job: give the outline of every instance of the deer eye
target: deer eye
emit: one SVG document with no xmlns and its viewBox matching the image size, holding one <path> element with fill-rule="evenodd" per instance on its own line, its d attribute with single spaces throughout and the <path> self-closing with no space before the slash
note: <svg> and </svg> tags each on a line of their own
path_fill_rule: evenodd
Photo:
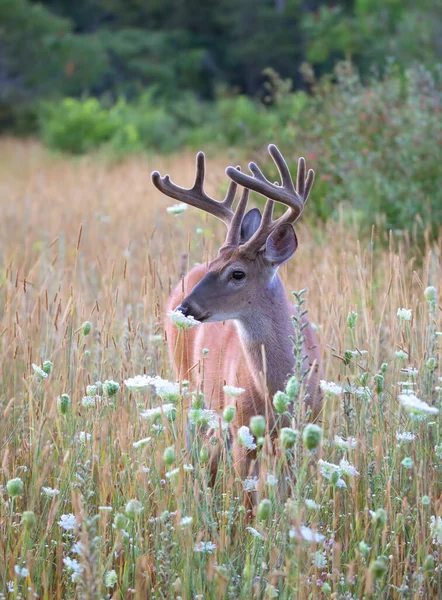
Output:
<svg viewBox="0 0 442 600">
<path fill-rule="evenodd" d="M 237 270 L 232 272 L 232 278 L 238 281 L 243 279 L 245 277 L 245 273 L 243 271 Z"/>
</svg>

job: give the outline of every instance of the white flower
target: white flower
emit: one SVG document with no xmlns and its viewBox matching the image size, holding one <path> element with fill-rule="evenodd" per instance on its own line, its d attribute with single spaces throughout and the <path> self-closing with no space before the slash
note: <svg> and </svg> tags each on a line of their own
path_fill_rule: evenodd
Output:
<svg viewBox="0 0 442 600">
<path fill-rule="evenodd" d="M 419 399 L 412 393 L 406 394 L 400 394 L 398 397 L 400 403 L 405 410 L 410 413 L 427 414 L 437 414 L 439 411 L 437 407 L 431 406 L 425 402 Z"/>
<path fill-rule="evenodd" d="M 97 402 L 101 401 L 101 397 L 97 395 L 95 396 L 84 396 L 82 399 L 81 403 L 83 407 L 87 408 L 91 408 L 95 407 Z"/>
<path fill-rule="evenodd" d="M 188 328 L 193 327 L 200 324 L 200 321 L 196 320 L 192 315 L 186 316 L 180 311 L 177 310 L 173 311 L 169 311 L 168 314 L 169 319 L 180 329 L 184 329 Z"/>
<path fill-rule="evenodd" d="M 171 480 L 175 478 L 179 473 L 180 469 L 179 467 L 176 468 L 166 473 L 166 478 Z"/>
<path fill-rule="evenodd" d="M 405 368 L 401 369 L 401 373 L 402 373 L 410 377 L 414 377 L 418 375 L 419 372 L 418 369 L 411 367 L 407 367 L 409 368 Z"/>
<path fill-rule="evenodd" d="M 53 489 L 50 487 L 42 487 L 41 490 L 42 494 L 48 497 L 50 497 L 52 498 L 59 494 L 61 492 L 57 489 Z"/>
<path fill-rule="evenodd" d="M 398 432 L 397 430 L 396 435 L 396 440 L 401 441 L 413 441 L 416 437 L 416 435 L 414 433 L 410 432 Z"/>
<path fill-rule="evenodd" d="M 339 436 L 335 435 L 334 440 L 334 445 L 340 448 L 352 449 L 356 447 L 357 446 L 357 442 L 356 438 L 349 438 L 345 440 Z"/>
<path fill-rule="evenodd" d="M 180 526 L 183 528 L 187 527 L 192 524 L 193 518 L 190 516 L 184 516 L 186 517 L 182 517 L 180 521 Z"/>
<path fill-rule="evenodd" d="M 187 472 L 192 472 L 194 469 L 193 465 L 189 464 L 184 464 L 183 467 L 184 471 Z"/>
<path fill-rule="evenodd" d="M 16 574 L 20 577 L 27 577 L 29 574 L 29 572 L 27 568 L 25 567 L 21 567 L 17 565 L 15 565 L 14 570 Z"/>
<path fill-rule="evenodd" d="M 223 391 L 228 395 L 232 397 L 237 397 L 244 393 L 246 389 L 239 387 L 237 387 L 229 385 L 225 385 L 224 387 L 223 385 Z"/>
<path fill-rule="evenodd" d="M 361 386 L 356 389 L 355 393 L 357 397 L 364 400 L 368 402 L 370 402 L 372 398 L 372 394 L 371 389 L 367 386 Z"/>
<path fill-rule="evenodd" d="M 335 396 L 341 395 L 343 390 L 342 386 L 337 384 L 333 382 L 328 382 L 324 380 L 320 380 L 320 387 L 322 391 L 330 395 Z"/>
<path fill-rule="evenodd" d="M 266 481 L 267 485 L 272 486 L 274 486 L 278 484 L 278 479 L 275 475 L 271 473 L 267 473 Z"/>
<path fill-rule="evenodd" d="M 255 476 L 253 477 L 249 477 L 242 481 L 243 490 L 249 492 L 256 491 L 258 482 L 259 481 L 257 477 Z"/>
<path fill-rule="evenodd" d="M 71 513 L 67 514 L 65 514 L 61 515 L 59 522 L 58 520 L 58 525 L 67 531 L 71 531 L 74 530 L 76 523 L 76 516 Z"/>
<path fill-rule="evenodd" d="M 248 531 L 256 538 L 263 540 L 265 539 L 263 535 L 257 531 L 257 530 L 250 526 L 249 526 L 245 528 Z"/>
<path fill-rule="evenodd" d="M 76 554 L 81 556 L 84 550 L 84 545 L 82 544 L 83 543 L 78 541 L 74 543 L 71 549 L 71 553 Z"/>
<path fill-rule="evenodd" d="M 327 558 L 324 552 L 325 551 L 317 551 L 311 555 L 312 564 L 316 566 L 319 569 L 323 569 L 327 567 Z"/>
<path fill-rule="evenodd" d="M 153 343 L 158 343 L 163 341 L 163 335 L 161 334 L 151 334 L 149 337 L 149 341 Z"/>
<path fill-rule="evenodd" d="M 254 450 L 257 446 L 254 442 L 254 437 L 251 433 L 249 427 L 243 426 L 238 429 L 237 437 L 239 444 L 250 450 Z"/>
<path fill-rule="evenodd" d="M 360 474 L 353 465 L 343 458 L 340 462 L 339 465 L 341 469 L 343 474 L 350 476 L 357 476 Z"/>
<path fill-rule="evenodd" d="M 159 406 L 144 410 L 140 412 L 140 416 L 144 418 L 153 420 L 159 417 L 163 414 L 167 417 L 169 413 L 175 409 L 174 404 L 168 403 Z"/>
<path fill-rule="evenodd" d="M 321 505 L 316 503 L 314 500 L 310 499 L 306 499 L 305 502 L 307 509 L 312 510 L 320 509 L 321 507 Z"/>
<path fill-rule="evenodd" d="M 134 441 L 132 445 L 134 449 L 135 447 L 136 449 L 145 447 L 151 440 L 153 438 L 149 437 L 145 437 L 147 438 L 140 439 L 139 441 L 135 442 Z"/>
<path fill-rule="evenodd" d="M 399 350 L 395 352 L 395 354 L 396 358 L 401 359 L 407 359 L 408 357 L 408 353 L 402 350 Z"/>
<path fill-rule="evenodd" d="M 207 542 L 202 541 L 194 545 L 194 551 L 197 552 L 212 554 L 213 550 L 215 550 L 217 546 L 212 542 L 211 541 Z"/>
<path fill-rule="evenodd" d="M 149 379 L 149 384 L 155 388 L 156 392 L 161 398 L 162 400 L 166 400 L 170 402 L 178 401 L 180 394 L 179 387 L 179 383 L 174 383 L 164 379 L 159 376 L 154 377 L 146 378 L 146 380 Z"/>
<path fill-rule="evenodd" d="M 140 390 L 147 389 L 151 384 L 152 380 L 152 376 L 142 375 L 138 375 L 123 381 L 125 385 L 128 389 L 133 389 Z"/>
<path fill-rule="evenodd" d="M 14 580 L 13 582 L 12 580 L 7 582 L 7 588 L 8 592 L 13 593 L 15 588 Z"/>
<path fill-rule="evenodd" d="M 118 580 L 118 578 L 115 570 L 107 571 L 104 577 L 104 582 L 106 587 L 110 588 L 115 586 Z"/>
<path fill-rule="evenodd" d="M 325 538 L 325 536 L 317 532 L 306 526 L 302 526 L 298 528 L 292 527 L 289 532 L 289 536 L 292 538 L 300 539 L 310 543 L 318 543 L 322 542 Z"/>
<path fill-rule="evenodd" d="M 91 440 L 92 435 L 86 432 L 82 431 L 80 433 L 79 431 L 77 438 L 80 443 L 84 445 Z"/>
<path fill-rule="evenodd" d="M 180 203 L 176 204 L 166 208 L 166 211 L 170 214 L 175 215 L 179 215 L 183 213 L 184 211 L 188 209 L 188 205 L 184 203 Z"/>
<path fill-rule="evenodd" d="M 72 573 L 72 582 L 77 582 L 81 580 L 81 576 L 84 569 L 82 565 L 75 559 L 71 559 L 70 557 L 66 557 L 62 559 L 66 567 L 66 569 Z"/>
<path fill-rule="evenodd" d="M 339 478 L 336 483 L 336 486 L 346 488 L 347 486 L 344 480 L 339 476 L 342 474 L 342 470 L 341 466 L 336 464 L 325 461 L 323 459 L 319 459 L 318 464 L 320 468 L 320 472 L 323 477 L 329 480 L 331 480 L 334 472 L 338 472 Z"/>
<path fill-rule="evenodd" d="M 48 373 L 45 372 L 42 368 L 37 365 L 33 363 L 32 364 L 32 368 L 34 372 L 39 378 L 43 379 L 47 379 L 48 377 Z"/>
<path fill-rule="evenodd" d="M 99 505 L 98 510 L 105 513 L 109 513 L 112 512 L 113 508 L 114 507 L 108 506 L 100 506 Z"/>
<path fill-rule="evenodd" d="M 430 516 L 430 532 L 433 539 L 433 543 L 438 545 L 442 545 L 442 520 L 441 516 Z"/>
<path fill-rule="evenodd" d="M 397 313 L 397 317 L 402 321 L 411 321 L 412 309 L 398 308 Z"/>
</svg>

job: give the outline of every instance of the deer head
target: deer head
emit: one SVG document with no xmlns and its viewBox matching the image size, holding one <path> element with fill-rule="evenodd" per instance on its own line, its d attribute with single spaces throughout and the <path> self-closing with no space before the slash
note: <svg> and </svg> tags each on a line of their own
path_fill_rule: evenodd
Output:
<svg viewBox="0 0 442 600">
<path fill-rule="evenodd" d="M 221 321 L 229 319 L 238 319 L 255 312 L 260 298 L 269 292 L 276 282 L 275 276 L 279 266 L 289 260 L 299 245 L 292 225 L 299 217 L 309 196 L 314 179 L 314 172 L 309 170 L 306 178 L 306 166 L 304 158 L 299 158 L 296 187 L 295 189 L 289 169 L 282 155 L 274 145 L 270 145 L 268 150 L 276 165 L 281 178 L 281 185 L 269 182 L 255 163 L 250 163 L 251 176 L 243 173 L 238 168 L 228 167 L 225 172 L 231 180 L 225 199 L 219 202 L 209 197 L 204 190 L 205 160 L 203 152 L 197 154 L 195 184 L 187 189 L 175 185 L 167 175 L 162 178 L 158 172 L 152 172 L 152 182 L 165 195 L 201 209 L 221 219 L 227 226 L 227 235 L 217 257 L 209 264 L 207 273 L 177 308 L 187 316 L 191 315 L 199 321 Z M 262 213 L 256 208 L 246 212 L 250 189 L 268 197 Z M 286 212 L 277 219 L 273 219 L 274 201 L 288 206 Z M 238 184 L 244 188 L 235 211 L 232 210 Z"/>
</svg>

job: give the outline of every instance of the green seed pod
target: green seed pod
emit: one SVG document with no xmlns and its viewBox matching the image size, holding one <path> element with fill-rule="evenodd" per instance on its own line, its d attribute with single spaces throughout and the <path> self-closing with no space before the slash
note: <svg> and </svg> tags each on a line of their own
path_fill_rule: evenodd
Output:
<svg viewBox="0 0 442 600">
<path fill-rule="evenodd" d="M 136 499 L 132 499 L 126 504 L 125 511 L 126 516 L 127 516 L 132 519 L 141 514 L 143 507 L 142 503 Z"/>
<path fill-rule="evenodd" d="M 114 518 L 114 525 L 116 530 L 120 530 L 124 529 L 127 525 L 128 524 L 128 520 L 125 515 L 121 513 L 117 513 Z"/>
<path fill-rule="evenodd" d="M 114 396 L 119 390 L 120 388 L 120 384 L 112 380 L 106 380 L 103 384 L 103 392 L 105 396 L 110 397 Z"/>
<path fill-rule="evenodd" d="M 424 290 L 424 295 L 426 300 L 431 303 L 435 303 L 437 299 L 437 291 L 435 287 L 433 286 L 429 286 Z"/>
<path fill-rule="evenodd" d="M 266 521 L 271 515 L 273 511 L 273 509 L 272 502 L 268 499 L 264 499 L 258 504 L 257 515 L 258 519 L 262 521 Z"/>
<path fill-rule="evenodd" d="M 224 420 L 226 423 L 230 423 L 234 418 L 236 413 L 236 409 L 234 405 L 229 405 L 224 409 L 223 416 Z"/>
<path fill-rule="evenodd" d="M 437 365 L 437 362 L 435 357 L 431 357 L 427 360 L 426 365 L 426 367 L 428 371 L 432 372 L 436 369 Z"/>
<path fill-rule="evenodd" d="M 318 447 L 321 441 L 322 429 L 318 426 L 314 424 L 309 424 L 304 428 L 303 435 L 303 439 L 305 447 L 309 450 L 313 450 Z"/>
<path fill-rule="evenodd" d="M 201 448 L 199 455 L 199 458 L 200 462 L 204 464 L 208 462 L 209 457 L 209 453 L 207 448 L 204 444 Z"/>
<path fill-rule="evenodd" d="M 387 520 L 387 515 L 386 511 L 382 508 L 378 508 L 375 512 L 373 516 L 373 521 L 382 528 L 384 526 Z"/>
<path fill-rule="evenodd" d="M 299 432 L 291 428 L 285 427 L 281 428 L 279 436 L 280 441 L 283 448 L 288 449 L 293 448 L 296 442 Z"/>
<path fill-rule="evenodd" d="M 90 321 L 86 321 L 82 324 L 81 329 L 84 336 L 88 336 L 91 331 L 92 327 L 92 323 Z"/>
<path fill-rule="evenodd" d="M 197 393 L 192 394 L 192 406 L 197 409 L 201 409 L 204 408 L 204 394 L 201 392 Z"/>
<path fill-rule="evenodd" d="M 266 421 L 264 417 L 260 415 L 254 415 L 250 420 L 250 429 L 256 438 L 264 436 L 266 429 Z"/>
<path fill-rule="evenodd" d="M 57 407 L 60 414 L 65 416 L 70 410 L 71 406 L 71 402 L 70 398 L 68 394 L 62 394 L 58 397 L 57 402 Z"/>
<path fill-rule="evenodd" d="M 14 478 L 10 480 L 9 480 L 6 485 L 8 494 L 13 498 L 22 495 L 24 489 L 24 485 L 22 479 L 20 478 Z"/>
<path fill-rule="evenodd" d="M 380 394 L 384 391 L 385 383 L 384 376 L 380 374 L 376 374 L 375 376 L 374 374 L 374 381 L 376 388 L 377 393 Z"/>
<path fill-rule="evenodd" d="M 433 571 L 435 566 L 435 563 L 434 558 L 432 555 L 428 555 L 425 559 L 423 566 L 424 570 L 424 571 L 429 572 Z"/>
<path fill-rule="evenodd" d="M 293 400 L 297 398 L 299 393 L 299 387 L 300 389 L 298 378 L 294 375 L 289 378 L 289 379 L 286 386 L 285 392 L 290 399 Z"/>
<path fill-rule="evenodd" d="M 175 451 L 173 446 L 169 447 L 164 450 L 163 458 L 166 465 L 169 466 L 173 464 L 175 462 L 176 458 Z"/>
<path fill-rule="evenodd" d="M 25 529 L 29 531 L 35 527 L 36 523 L 36 519 L 35 515 L 33 511 L 24 511 L 22 514 L 21 523 L 24 528 Z"/>
<path fill-rule="evenodd" d="M 275 409 L 276 413 L 280 415 L 287 411 L 290 402 L 290 398 L 285 392 L 279 391 L 275 393 L 273 400 L 273 405 Z"/>
<path fill-rule="evenodd" d="M 340 474 L 338 470 L 337 472 L 336 470 L 332 472 L 330 480 L 331 481 L 331 485 L 334 487 L 336 486 L 340 478 Z"/>
<path fill-rule="evenodd" d="M 347 325 L 350 330 L 352 330 L 355 328 L 356 322 L 358 318 L 358 313 L 353 311 L 349 313 L 348 312 L 347 321 Z"/>
<path fill-rule="evenodd" d="M 364 556 L 365 556 L 370 552 L 371 548 L 365 541 L 361 541 L 358 546 L 359 550 L 360 553 Z"/>
<path fill-rule="evenodd" d="M 52 371 L 53 367 L 53 363 L 51 361 L 47 360 L 43 362 L 42 368 L 45 373 L 49 375 Z"/>
<path fill-rule="evenodd" d="M 387 562 L 385 558 L 384 557 L 380 557 L 370 563 L 370 570 L 372 573 L 375 579 L 380 579 L 386 572 L 388 567 L 387 566 Z"/>
<path fill-rule="evenodd" d="M 326 595 L 330 593 L 331 593 L 332 589 L 330 584 L 328 582 L 324 582 L 322 586 L 321 591 Z"/>
<path fill-rule="evenodd" d="M 431 504 L 431 500 L 429 496 L 428 495 L 424 495 L 421 500 L 422 505 L 427 506 Z"/>
</svg>

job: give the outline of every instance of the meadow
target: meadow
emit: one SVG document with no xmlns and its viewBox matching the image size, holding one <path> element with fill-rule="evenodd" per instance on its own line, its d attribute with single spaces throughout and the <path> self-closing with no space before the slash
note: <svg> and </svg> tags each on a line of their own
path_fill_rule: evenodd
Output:
<svg viewBox="0 0 442 600">
<path fill-rule="evenodd" d="M 159 194 L 150 183 L 150 171 L 168 172 L 181 184 L 191 184 L 194 172 L 194 153 L 152 158 L 134 156 L 116 164 L 90 155 L 74 159 L 51 155 L 36 142 L 3 139 L 0 150 L 0 598 L 70 598 L 295 599 L 442 598 L 442 460 L 440 354 L 442 323 L 440 306 L 441 244 L 425 239 L 418 247 L 409 232 L 376 230 L 362 240 L 345 214 L 323 225 L 307 217 L 316 195 L 314 190 L 297 229 L 300 249 L 281 272 L 288 291 L 295 291 L 317 329 L 323 356 L 324 407 L 320 417 L 321 440 L 314 449 L 307 448 L 302 435 L 306 425 L 300 397 L 292 396 L 294 441 L 281 440 L 275 456 L 270 452 L 267 431 L 262 438 L 260 479 L 241 481 L 236 476 L 222 428 L 210 443 L 225 445 L 215 483 L 209 479 L 207 455 L 199 446 L 198 431 L 205 418 L 197 419 L 191 448 L 186 444 L 187 409 L 193 397 L 183 381 L 176 387 L 162 327 L 166 297 L 186 269 L 215 255 L 224 233 L 222 224 L 192 208 L 176 216 L 165 209 L 173 203 Z M 224 184 L 224 168 L 237 159 L 226 154 L 208 158 L 207 192 L 217 197 Z M 161 377 L 173 383 L 136 389 L 123 382 L 142 374 Z M 250 512 L 243 503 L 244 489 L 257 488 L 260 503 Z M 283 497 L 278 490 L 287 469 L 289 496 Z"/>
</svg>

